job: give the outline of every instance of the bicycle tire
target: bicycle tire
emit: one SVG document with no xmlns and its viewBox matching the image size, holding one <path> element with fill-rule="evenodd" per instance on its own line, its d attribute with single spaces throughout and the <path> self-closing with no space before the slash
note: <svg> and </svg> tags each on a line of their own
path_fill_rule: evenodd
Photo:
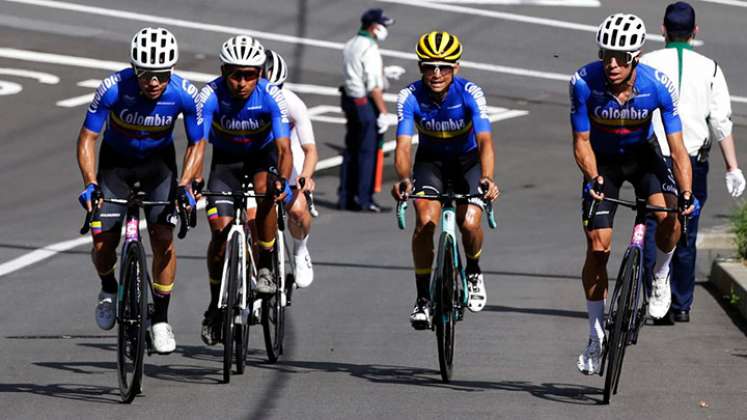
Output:
<svg viewBox="0 0 747 420">
<path fill-rule="evenodd" d="M 276 287 L 275 293 L 268 297 L 262 298 L 261 313 L 261 321 L 263 329 L 265 341 L 265 345 L 268 359 L 271 363 L 276 363 L 283 351 L 284 325 L 284 308 L 282 305 L 282 298 L 281 281 L 280 277 L 282 274 L 279 268 L 279 261 L 277 253 L 282 251 L 278 247 L 276 242 L 273 258 L 274 273 L 273 277 Z"/>
<path fill-rule="evenodd" d="M 443 383 L 447 383 L 451 380 L 453 369 L 456 318 L 455 313 L 458 302 L 457 274 L 453 264 L 453 239 L 444 232 L 441 236 L 439 243 L 436 269 L 434 278 L 436 295 L 434 315 L 440 371 Z"/>
<path fill-rule="evenodd" d="M 632 297 L 633 285 L 638 279 L 640 268 L 640 249 L 632 248 L 627 251 L 620 271 L 610 307 L 607 321 L 611 331 L 608 342 L 607 355 L 608 363 L 605 378 L 604 395 L 604 403 L 608 404 L 612 395 L 616 394 L 622 369 L 623 362 L 632 315 L 633 307 Z"/>
<path fill-rule="evenodd" d="M 127 245 L 123 252 L 124 258 L 120 275 L 122 292 L 118 295 L 118 307 L 117 320 L 118 326 L 117 355 L 117 365 L 120 394 L 123 403 L 131 403 L 140 391 L 142 382 L 144 356 L 146 344 L 146 331 L 145 322 L 147 318 L 148 304 L 148 284 L 144 261 L 144 252 L 141 244 L 134 242 Z"/>
<path fill-rule="evenodd" d="M 242 323 L 236 326 L 234 335 L 235 351 L 235 361 L 237 374 L 243 374 L 245 370 L 250 328 L 250 323 L 248 318 L 246 319 L 242 316 Z M 245 292 L 247 293 L 246 301 L 247 309 L 251 315 L 252 304 L 253 300 L 250 294 L 249 286 L 251 267 L 243 267 L 244 271 L 246 286 Z M 247 264 L 251 264 L 251 259 L 247 256 Z M 241 283 L 237 283 L 237 290 L 240 290 Z M 244 242 L 244 246 L 246 247 L 250 246 L 248 242 Z M 240 309 L 237 309 L 237 314 L 240 314 Z M 237 298 L 237 306 L 239 300 Z"/>
<path fill-rule="evenodd" d="M 224 349 L 223 356 L 223 382 L 229 384 L 233 360 L 234 336 L 234 326 L 235 312 L 237 305 L 237 293 L 239 262 L 239 250 L 238 235 L 234 235 L 231 239 L 228 250 L 230 250 L 226 263 L 228 267 L 226 306 L 223 310 L 223 326 L 222 337 Z"/>
</svg>

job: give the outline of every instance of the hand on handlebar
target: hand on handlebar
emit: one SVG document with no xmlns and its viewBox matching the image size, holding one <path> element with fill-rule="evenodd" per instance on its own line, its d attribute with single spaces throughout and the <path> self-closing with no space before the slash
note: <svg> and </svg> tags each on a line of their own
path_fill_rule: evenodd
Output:
<svg viewBox="0 0 747 420">
<path fill-rule="evenodd" d="M 481 177 L 480 184 L 485 201 L 491 202 L 497 199 L 500 195 L 500 191 L 497 185 L 491 178 L 487 177 Z"/>
<path fill-rule="evenodd" d="M 700 215 L 701 206 L 699 200 L 689 191 L 684 191 L 679 195 L 678 202 L 678 207 L 682 216 L 689 217 L 696 217 Z"/>
<path fill-rule="evenodd" d="M 103 203 L 100 198 L 104 198 L 99 186 L 94 182 L 88 184 L 84 190 L 80 194 L 78 198 L 79 202 L 84 209 L 88 212 L 92 212 L 94 206 L 92 205 L 96 202 L 99 209 Z"/>
<path fill-rule="evenodd" d="M 410 178 L 404 178 L 398 182 L 393 185 L 391 192 L 392 195 L 395 200 L 400 201 L 406 200 L 412 192 L 413 188 L 413 184 Z"/>
<path fill-rule="evenodd" d="M 594 200 L 599 201 L 603 200 L 605 196 L 603 192 L 604 188 L 604 178 L 600 175 L 588 182 L 584 185 L 584 190 L 583 194 L 585 199 L 590 198 Z"/>
<path fill-rule="evenodd" d="M 205 183 L 204 178 L 199 178 L 201 179 L 196 179 L 191 182 L 191 191 L 194 196 L 195 201 L 198 201 L 202 199 L 202 190 L 204 189 Z"/>
<path fill-rule="evenodd" d="M 290 192 L 290 188 L 285 178 L 277 178 L 273 184 L 274 188 L 275 202 L 279 203 L 283 202 Z"/>
<path fill-rule="evenodd" d="M 299 192 L 313 192 L 315 189 L 315 182 L 312 177 L 307 177 L 299 176 L 295 184 L 299 187 Z"/>
</svg>

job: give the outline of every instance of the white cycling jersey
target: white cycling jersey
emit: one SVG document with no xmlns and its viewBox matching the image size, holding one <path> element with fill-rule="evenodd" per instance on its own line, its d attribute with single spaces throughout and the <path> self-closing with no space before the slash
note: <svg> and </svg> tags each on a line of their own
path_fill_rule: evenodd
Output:
<svg viewBox="0 0 747 420">
<path fill-rule="evenodd" d="M 302 146 L 309 144 L 315 144 L 315 139 L 311 122 L 308 115 L 308 109 L 304 102 L 294 93 L 286 88 L 282 88 L 282 93 L 286 100 L 288 110 L 288 114 L 291 124 L 291 135 L 290 137 L 293 160 L 293 169 L 292 174 L 289 180 L 291 186 L 295 186 L 296 180 L 302 171 L 304 162 L 305 155 Z"/>
</svg>

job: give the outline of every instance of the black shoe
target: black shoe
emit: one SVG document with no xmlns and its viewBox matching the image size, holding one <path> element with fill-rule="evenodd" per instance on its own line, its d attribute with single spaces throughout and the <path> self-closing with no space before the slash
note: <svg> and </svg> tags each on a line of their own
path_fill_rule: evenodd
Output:
<svg viewBox="0 0 747 420">
<path fill-rule="evenodd" d="M 686 323 L 690 322 L 689 310 L 675 310 L 672 312 L 674 312 L 673 316 L 675 321 L 679 323 Z"/>
<path fill-rule="evenodd" d="M 671 309 L 660 319 L 658 319 L 652 318 L 653 324 L 659 326 L 669 326 L 674 325 L 675 321 L 674 315 L 672 309 Z"/>
</svg>

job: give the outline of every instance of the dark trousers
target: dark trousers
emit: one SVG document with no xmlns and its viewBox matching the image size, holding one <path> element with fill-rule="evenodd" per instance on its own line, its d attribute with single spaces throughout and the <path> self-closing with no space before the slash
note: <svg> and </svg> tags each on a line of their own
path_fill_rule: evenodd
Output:
<svg viewBox="0 0 747 420">
<path fill-rule="evenodd" d="M 343 160 L 340 171 L 340 184 L 338 192 L 339 205 L 343 208 L 348 208 L 358 205 L 362 207 L 366 207 L 373 203 L 373 186 L 378 143 L 377 124 L 377 111 L 372 101 L 367 98 L 354 99 L 342 93 L 341 98 L 341 106 L 345 114 L 346 122 L 345 150 L 343 154 Z"/>
<path fill-rule="evenodd" d="M 696 252 L 696 241 L 699 221 L 699 217 L 690 217 L 687 228 L 688 232 L 687 244 L 680 241 L 677 245 L 670 268 L 670 281 L 672 297 L 672 302 L 671 306 L 673 310 L 690 310 L 692 306 L 695 282 Z M 690 157 L 693 172 L 692 187 L 692 193 L 699 200 L 701 207 L 704 207 L 707 197 L 707 176 L 709 168 L 708 162 L 699 163 L 696 158 Z M 645 242 L 645 251 L 644 262 L 647 273 L 652 273 L 656 257 L 656 246 L 655 242 L 656 220 L 650 216 L 647 220 L 647 228 Z M 671 159 L 667 158 L 667 162 L 671 167 Z M 652 278 L 647 275 L 647 279 Z"/>
</svg>

